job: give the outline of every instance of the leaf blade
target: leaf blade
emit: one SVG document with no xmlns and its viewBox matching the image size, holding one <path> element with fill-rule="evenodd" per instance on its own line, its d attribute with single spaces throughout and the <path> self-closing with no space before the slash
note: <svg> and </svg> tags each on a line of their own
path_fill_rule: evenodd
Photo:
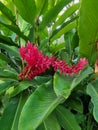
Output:
<svg viewBox="0 0 98 130">
<path fill-rule="evenodd" d="M 31 129 L 35 130 L 40 124 L 52 111 L 62 100 L 62 98 L 60 97 L 57 98 L 50 85 L 49 86 L 43 85 L 41 86 L 30 96 L 23 109 L 22 113 L 20 117 L 19 125 L 18 129 L 19 127 L 19 130 L 28 130 L 26 129 L 33 130 Z M 27 113 L 28 110 L 28 115 L 25 113 Z M 28 120 L 26 117 L 28 116 Z"/>
<path fill-rule="evenodd" d="M 62 107 L 64 106 L 58 106 L 56 110 L 57 110 L 56 114 L 57 114 L 58 119 L 62 127 L 67 130 L 81 130 L 80 126 L 78 124 L 74 116 L 70 111 L 71 110 L 67 110 L 69 109 Z"/>
<path fill-rule="evenodd" d="M 87 86 L 87 92 L 91 98 L 91 100 L 94 106 L 93 111 L 93 115 L 96 121 L 98 122 L 98 92 L 97 88 L 98 80 L 97 83 L 94 87 L 93 84 L 89 83 Z"/>
<path fill-rule="evenodd" d="M 23 19 L 27 21 L 28 23 L 33 24 L 35 18 L 36 12 L 36 8 L 35 1 L 33 0 L 26 1 L 24 0 L 13 0 L 13 1 L 17 8 L 19 12 Z"/>
<path fill-rule="evenodd" d="M 97 53 L 96 48 L 96 41 L 98 38 L 98 15 L 97 11 L 98 13 L 98 9 L 97 7 L 98 1 L 94 0 L 96 1 L 90 0 L 90 1 L 88 0 L 84 1 L 86 0 L 82 0 L 81 5 L 80 11 L 79 26 L 78 31 L 79 29 L 79 35 L 80 39 L 79 46 L 80 57 L 87 57 L 89 61 L 90 64 L 94 64 L 95 62 Z"/>
</svg>

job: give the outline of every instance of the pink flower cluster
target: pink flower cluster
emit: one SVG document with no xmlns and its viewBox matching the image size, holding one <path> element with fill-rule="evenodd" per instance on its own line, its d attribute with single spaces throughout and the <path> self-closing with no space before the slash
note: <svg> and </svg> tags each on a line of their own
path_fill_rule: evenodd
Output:
<svg viewBox="0 0 98 130">
<path fill-rule="evenodd" d="M 28 42 L 26 47 L 22 47 L 19 49 L 20 53 L 21 56 L 23 61 L 26 62 L 26 65 L 22 72 L 19 75 L 19 79 L 21 80 L 28 79 L 32 79 L 36 76 L 39 75 L 44 72 L 52 66 L 54 69 L 54 71 L 57 71 L 59 69 L 61 73 L 72 75 L 74 73 L 78 74 L 78 72 L 84 68 L 87 63 L 87 60 L 85 58 L 81 58 L 79 62 L 75 65 L 71 66 L 68 65 L 65 61 L 57 59 L 54 57 L 52 57 L 44 56 L 42 52 L 41 53 L 35 45 L 32 45 L 32 43 Z"/>
</svg>

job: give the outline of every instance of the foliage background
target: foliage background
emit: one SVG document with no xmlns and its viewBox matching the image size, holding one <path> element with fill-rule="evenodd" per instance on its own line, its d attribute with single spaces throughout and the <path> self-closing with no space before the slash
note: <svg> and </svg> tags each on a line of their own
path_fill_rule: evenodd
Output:
<svg viewBox="0 0 98 130">
<path fill-rule="evenodd" d="M 98 1 L 96 0 L 82 0 L 76 4 L 73 0 L 27 0 L 29 1 L 21 0 L 6 0 L 4 1 L 0 1 L 0 127 L 3 130 L 69 130 L 97 130 L 98 124 L 98 82 L 97 73 L 94 73 L 94 66 L 98 56 L 97 52 L 98 28 L 98 7 L 97 9 Z M 82 70 L 78 76 L 75 76 L 72 80 L 70 77 L 59 74 L 59 72 L 55 73 L 51 69 L 45 73 L 30 80 L 19 81 L 18 75 L 21 71 L 22 62 L 19 53 L 19 47 L 26 44 L 28 40 L 37 45 L 38 48 L 46 55 L 51 56 L 55 56 L 65 61 L 71 65 L 76 63 L 80 57 L 86 57 L 89 63 L 84 70 Z"/>
</svg>

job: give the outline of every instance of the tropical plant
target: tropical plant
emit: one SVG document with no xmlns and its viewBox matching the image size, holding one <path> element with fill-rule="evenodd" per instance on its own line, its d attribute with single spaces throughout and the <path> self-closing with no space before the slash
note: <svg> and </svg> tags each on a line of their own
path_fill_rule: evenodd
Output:
<svg viewBox="0 0 98 130">
<path fill-rule="evenodd" d="M 0 3 L 0 69 L 0 128 L 3 130 L 97 130 L 98 124 L 98 102 L 97 104 L 98 98 L 98 56 L 97 52 L 98 48 L 98 12 L 97 6 L 98 4 L 98 0 L 82 0 L 77 3 L 73 0 L 5 0 L 1 0 Z"/>
</svg>

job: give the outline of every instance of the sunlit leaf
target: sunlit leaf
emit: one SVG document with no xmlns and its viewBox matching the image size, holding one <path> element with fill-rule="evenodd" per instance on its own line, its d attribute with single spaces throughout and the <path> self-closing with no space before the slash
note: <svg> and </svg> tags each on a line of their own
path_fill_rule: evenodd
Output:
<svg viewBox="0 0 98 130">
<path fill-rule="evenodd" d="M 1 1 L 0 3 L 0 10 L 10 21 L 14 24 L 16 24 L 15 16 L 13 16 L 12 11 L 11 13 L 11 9 L 10 11 Z"/>
<path fill-rule="evenodd" d="M 10 25 L 6 24 L 1 21 L 0 20 L 0 24 L 4 26 L 10 30 L 14 32 L 20 37 L 21 37 L 25 40 L 27 41 L 29 39 L 22 33 L 24 32 L 21 32 L 18 26 L 14 25 Z"/>
<path fill-rule="evenodd" d="M 51 41 L 53 41 L 57 39 L 64 34 L 73 29 L 76 28 L 77 24 L 77 23 L 78 22 L 74 21 L 66 25 L 65 23 L 65 26 L 63 28 L 55 30 L 53 33 L 53 34 L 50 38 Z"/>
<path fill-rule="evenodd" d="M 63 8 L 65 6 L 73 0 L 69 0 L 63 1 L 65 0 L 62 0 L 60 1 L 52 8 L 50 8 L 50 10 L 46 12 L 46 13 L 43 18 L 42 22 L 40 24 L 40 30 L 41 30 L 45 27 L 49 25 L 49 24 L 57 15 Z"/>
<path fill-rule="evenodd" d="M 66 19 L 70 16 L 78 9 L 80 4 L 78 3 L 79 4 L 75 4 L 71 6 L 67 9 L 65 11 L 61 16 L 59 16 L 58 20 L 54 23 L 53 27 L 53 31 L 57 26 L 59 26 L 64 22 L 65 22 Z"/>
<path fill-rule="evenodd" d="M 28 0 L 30 1 L 26 0 L 28 1 L 22 0 L 13 0 L 14 4 L 16 5 L 17 9 L 19 12 L 19 13 L 23 18 L 23 19 L 27 21 L 28 23 L 33 24 L 35 17 L 36 13 L 36 9 L 35 0 Z"/>
</svg>

